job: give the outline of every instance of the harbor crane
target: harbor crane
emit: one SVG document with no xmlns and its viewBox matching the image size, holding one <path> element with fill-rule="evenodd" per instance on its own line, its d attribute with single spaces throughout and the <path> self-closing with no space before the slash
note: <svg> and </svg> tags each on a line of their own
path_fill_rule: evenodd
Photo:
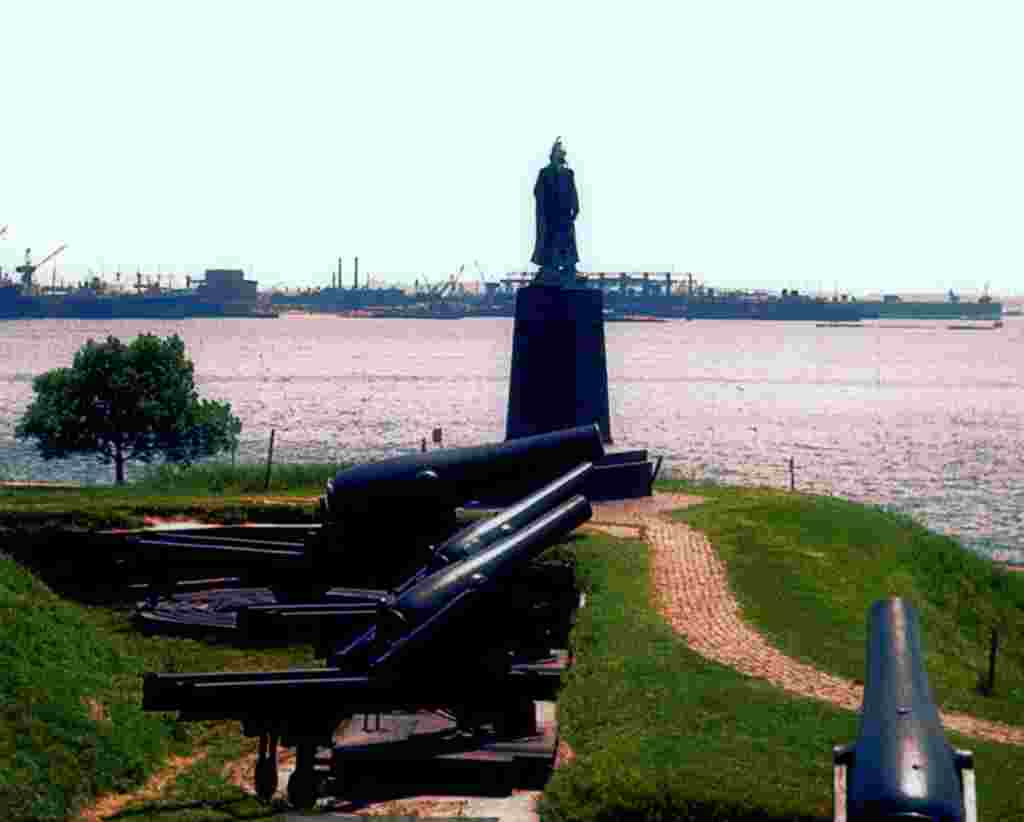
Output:
<svg viewBox="0 0 1024 822">
<path fill-rule="evenodd" d="M 25 256 L 25 263 L 14 270 L 21 275 L 21 281 L 23 290 L 27 293 L 33 288 L 33 276 L 36 271 L 63 251 L 68 245 L 63 243 L 37 263 L 33 264 L 31 260 L 31 248 L 26 249 Z"/>
<path fill-rule="evenodd" d="M 465 266 L 461 265 L 457 274 L 451 275 L 448 280 L 443 280 L 438 283 L 431 283 L 425 275 L 417 283 L 422 283 L 424 290 L 418 294 L 426 299 L 429 303 L 441 303 L 454 295 Z"/>
<path fill-rule="evenodd" d="M 429 279 L 424 275 L 422 280 L 424 295 L 428 300 L 442 299 L 444 290 L 447 288 L 447 282 L 443 281 L 436 283 L 431 283 Z"/>
<path fill-rule="evenodd" d="M 447 296 L 454 296 L 457 289 L 461 289 L 461 278 L 465 268 L 465 264 L 461 264 L 456 274 L 450 276 L 449 280 L 439 289 L 439 295 L 443 298 Z"/>
<path fill-rule="evenodd" d="M 488 298 L 493 297 L 500 283 L 491 283 L 487 278 L 478 260 L 474 259 L 473 263 L 479 276 L 480 288 L 479 294 L 483 297 Z"/>
</svg>

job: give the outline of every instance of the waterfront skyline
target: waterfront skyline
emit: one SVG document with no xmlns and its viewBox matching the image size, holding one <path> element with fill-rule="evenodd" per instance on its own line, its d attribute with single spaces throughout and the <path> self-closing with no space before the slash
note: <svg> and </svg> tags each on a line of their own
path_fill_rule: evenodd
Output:
<svg viewBox="0 0 1024 822">
<path fill-rule="evenodd" d="M 863 4 L 845 7 L 810 2 L 699 4 L 638 3 L 619 14 L 578 3 L 514 5 L 384 3 L 360 9 L 315 2 L 289 4 L 287 11 L 238 3 L 181 3 L 166 8 L 111 2 L 89 5 L 42 1 L 8 11 L 9 65 L 23 67 L 8 88 L 4 195 L 0 210 L 0 267 L 19 265 L 28 246 L 37 260 L 64 242 L 56 276 L 73 281 L 101 272 L 174 274 L 178 284 L 210 267 L 241 267 L 263 287 L 329 286 L 339 255 L 350 286 L 354 259 L 381 284 L 439 281 L 465 265 L 464 279 L 528 270 L 533 231 L 532 184 L 556 136 L 563 136 L 580 189 L 579 244 L 582 270 L 696 272 L 711 286 L 859 293 L 884 291 L 1016 293 L 1020 290 L 1024 120 L 1013 102 L 1024 61 L 1017 48 L 1024 10 L 1011 2 Z M 47 32 L 43 49 L 31 32 Z"/>
</svg>

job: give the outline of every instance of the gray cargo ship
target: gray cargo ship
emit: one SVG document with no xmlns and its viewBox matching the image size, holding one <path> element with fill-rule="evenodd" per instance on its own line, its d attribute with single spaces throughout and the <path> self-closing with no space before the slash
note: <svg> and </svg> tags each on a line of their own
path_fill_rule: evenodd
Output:
<svg viewBox="0 0 1024 822">
<path fill-rule="evenodd" d="M 976 301 L 963 301 L 956 293 L 950 290 L 945 301 L 905 300 L 896 295 L 883 295 L 882 301 L 865 301 L 858 303 L 861 307 L 864 319 L 937 320 L 1001 320 L 1003 312 L 1002 303 L 994 300 L 985 293 Z"/>
<path fill-rule="evenodd" d="M 256 281 L 245 279 L 243 270 L 213 269 L 205 271 L 205 279 L 186 289 L 143 288 L 140 281 L 137 294 L 108 293 L 96 279 L 91 285 L 64 292 L 36 289 L 33 284 L 30 272 L 21 271 L 28 266 L 17 269 L 22 272 L 22 282 L 0 281 L 0 319 L 30 319 L 53 318 L 82 319 L 178 319 L 198 317 L 276 317 L 275 313 L 260 305 Z"/>
</svg>

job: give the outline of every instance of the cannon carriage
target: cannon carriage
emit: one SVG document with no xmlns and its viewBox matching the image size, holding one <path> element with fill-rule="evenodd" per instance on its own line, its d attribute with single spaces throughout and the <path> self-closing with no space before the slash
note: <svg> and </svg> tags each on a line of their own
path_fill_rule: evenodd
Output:
<svg viewBox="0 0 1024 822">
<path fill-rule="evenodd" d="M 121 551 L 131 556 L 127 572 L 147 581 L 145 596 L 136 613 L 136 623 L 145 631 L 202 636 L 217 635 L 240 636 L 238 614 L 242 610 L 301 604 L 357 604 L 360 594 L 336 586 L 367 588 L 362 600 L 372 603 L 380 590 L 393 590 L 465 551 L 477 550 L 498 534 L 575 493 L 589 493 L 605 484 L 599 467 L 572 473 L 578 465 L 599 463 L 605 456 L 597 426 L 583 426 L 494 445 L 451 449 L 386 460 L 339 471 L 329 483 L 320 504 L 320 523 L 304 529 L 276 526 L 148 532 L 130 535 Z M 493 523 L 459 528 L 457 510 L 467 505 L 510 505 Z"/>
<path fill-rule="evenodd" d="M 327 603 L 339 597 L 336 586 L 366 588 L 370 594 L 399 587 L 438 558 L 437 547 L 450 541 L 474 510 L 504 507 L 516 503 L 584 461 L 593 465 L 581 490 L 591 501 L 649 495 L 661 463 L 649 461 L 645 450 L 606 454 L 596 424 L 513 439 L 499 444 L 448 449 L 390 459 L 338 471 L 321 497 L 316 523 L 173 527 L 87 535 L 90 549 L 68 553 L 74 567 L 63 575 L 86 595 L 140 600 L 135 619 L 140 630 L 205 638 L 215 636 L 239 639 L 238 612 L 247 607 Z M 44 567 L 54 567 L 44 546 L 29 551 Z"/>
<path fill-rule="evenodd" d="M 317 748 L 328 748 L 328 774 L 336 783 L 344 774 L 345 751 L 334 747 L 333 734 L 340 724 L 357 715 L 378 716 L 411 710 L 440 711 L 453 718 L 464 745 L 479 747 L 503 739 L 529 739 L 537 735 L 535 700 L 552 699 L 566 664 L 565 655 L 541 650 L 502 592 L 502 586 L 547 548 L 591 517 L 590 503 L 577 494 L 534 516 L 517 528 L 496 528 L 497 537 L 483 549 L 466 553 L 425 572 L 403 588 L 378 598 L 371 609 L 367 601 L 344 604 L 366 617 L 361 630 L 350 631 L 333 645 L 324 667 L 264 673 L 147 674 L 144 681 L 143 709 L 157 711 L 178 711 L 182 719 L 240 719 L 245 734 L 261 739 L 256 774 L 257 791 L 265 797 L 275 792 L 277 781 L 276 751 L 279 744 L 296 748 L 296 768 L 288 783 L 289 798 L 297 807 L 310 807 L 326 777 L 317 767 Z M 553 758 L 553 740 L 544 754 Z"/>
</svg>

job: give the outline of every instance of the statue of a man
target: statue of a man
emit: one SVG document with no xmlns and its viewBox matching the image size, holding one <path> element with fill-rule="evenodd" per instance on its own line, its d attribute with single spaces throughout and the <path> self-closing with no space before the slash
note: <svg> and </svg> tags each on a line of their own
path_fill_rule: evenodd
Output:
<svg viewBox="0 0 1024 822">
<path fill-rule="evenodd" d="M 578 256 L 575 237 L 574 221 L 579 212 L 579 202 L 573 172 L 566 164 L 566 153 L 560 137 L 555 142 L 550 153 L 550 163 L 539 172 L 534 191 L 536 203 L 536 242 L 531 261 L 541 267 L 535 281 L 548 284 L 575 285 Z"/>
</svg>

